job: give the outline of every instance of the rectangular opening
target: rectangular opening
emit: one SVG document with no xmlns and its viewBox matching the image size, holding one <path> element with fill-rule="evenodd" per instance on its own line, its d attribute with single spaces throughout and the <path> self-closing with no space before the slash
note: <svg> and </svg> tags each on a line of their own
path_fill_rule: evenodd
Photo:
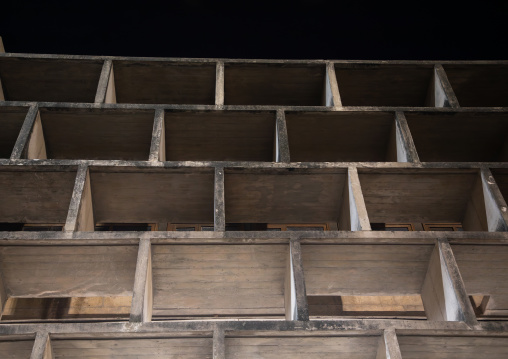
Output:
<svg viewBox="0 0 508 359">
<path fill-rule="evenodd" d="M 462 223 L 371 223 L 371 229 L 377 231 L 440 231 L 463 231 Z"/>
<path fill-rule="evenodd" d="M 214 231 L 214 225 L 213 223 L 203 224 L 173 224 L 169 223 L 167 227 L 168 232 L 169 231 Z"/>
<path fill-rule="evenodd" d="M 275 133 L 275 124 L 276 118 L 274 112 L 228 111 L 209 111 L 197 112 L 165 111 L 165 135 L 166 157 L 167 161 L 263 161 L 270 162 L 274 161 Z"/>
<path fill-rule="evenodd" d="M 363 317 L 426 317 L 421 297 L 423 284 L 427 273 L 434 245 L 399 245 L 311 244 L 302 244 L 302 257 L 305 276 L 305 282 L 310 314 L 313 318 L 320 317 L 348 316 Z"/>
<path fill-rule="evenodd" d="M 486 357 L 500 359 L 508 357 L 508 337 L 499 335 L 466 335 L 462 336 L 458 335 L 424 335 L 426 334 L 415 335 L 396 334 L 403 359 L 425 359 L 448 358 L 474 359 Z"/>
<path fill-rule="evenodd" d="M 94 103 L 103 64 L 103 60 L 85 60 L 28 58 L 0 57 L 0 74 L 4 95 L 6 101 L 27 101 L 50 102 L 77 102 Z"/>
<path fill-rule="evenodd" d="M 1 125 L 0 138 L 0 158 L 8 159 L 10 157 L 15 145 L 22 126 L 28 111 L 28 108 L 18 107 L 8 107 L 0 106 L 0 121 Z"/>
<path fill-rule="evenodd" d="M 183 224 L 210 223 L 214 222 L 214 174 L 213 169 L 196 168 L 182 169 L 144 169 L 124 167 L 99 167 L 91 169 L 91 189 L 95 224 L 114 224 L 118 226 L 124 224 L 133 224 L 178 223 Z"/>
<path fill-rule="evenodd" d="M 344 106 L 394 106 L 416 107 L 427 106 L 427 99 L 430 87 L 433 86 L 434 65 L 357 64 L 335 64 L 335 68 L 341 100 Z"/>
<path fill-rule="evenodd" d="M 225 94 L 225 105 L 275 105 L 298 106 L 319 106 L 324 105 L 325 93 L 325 77 L 326 69 L 324 64 L 312 64 L 264 63 L 226 63 L 225 68 L 224 80 Z"/>
<path fill-rule="evenodd" d="M 154 231 L 158 230 L 158 225 L 155 223 L 149 224 L 151 223 L 103 223 L 99 224 L 95 224 L 94 231 Z"/>
<path fill-rule="evenodd" d="M 207 318 L 233 317 L 248 318 L 252 317 L 281 318 L 285 317 L 284 284 L 286 272 L 286 263 L 289 250 L 286 244 L 254 245 L 237 245 L 233 244 L 221 245 L 156 245 L 152 246 L 153 284 L 154 288 L 153 305 L 153 320 L 202 317 Z"/>
<path fill-rule="evenodd" d="M 6 292 L 9 294 L 3 313 L 2 321 L 19 321 L 95 319 L 109 320 L 114 319 L 126 319 L 129 315 L 138 250 L 138 246 L 46 246 L 0 246 L 0 267 Z"/>
<path fill-rule="evenodd" d="M 316 231 L 321 232 L 329 230 L 329 226 L 327 223 L 315 224 L 267 224 L 267 230 L 270 231 Z"/>
<path fill-rule="evenodd" d="M 64 224 L 59 223 L 47 224 L 43 223 L 39 224 L 35 224 L 13 223 L 0 223 L 0 231 L 39 231 L 37 232 L 44 231 L 63 231 Z"/>
<path fill-rule="evenodd" d="M 346 169 L 314 169 L 310 170 L 286 169 L 262 171 L 239 169 L 226 169 L 225 174 L 225 198 L 226 224 L 249 224 L 294 225 L 305 224 L 313 226 L 327 224 L 330 230 L 336 230 L 342 228 L 350 228 L 348 202 L 344 197 L 348 197 L 347 173 Z"/>
<path fill-rule="evenodd" d="M 395 171 L 385 171 L 381 172 L 362 170 L 359 174 L 362 190 L 370 222 L 377 224 L 413 224 L 415 230 L 448 230 L 462 226 L 463 231 L 488 231 L 487 219 L 482 185 L 480 176 L 477 170 L 419 170 L 399 172 Z M 422 224 L 431 225 L 425 229 Z"/>
<path fill-rule="evenodd" d="M 137 337 L 134 335 L 127 337 L 112 337 L 102 333 L 96 338 L 85 338 L 74 337 L 66 338 L 60 335 L 52 335 L 51 342 L 54 354 L 56 358 L 96 358 L 99 356 L 122 359 L 127 358 L 168 358 L 172 359 L 181 358 L 211 358 L 213 350 L 213 340 L 211 334 L 207 335 L 200 333 L 184 333 L 171 334 L 172 337 L 155 334 L 148 337 Z"/>
<path fill-rule="evenodd" d="M 451 246 L 464 283 L 472 305 L 478 318 L 488 319 L 499 318 L 504 319 L 508 318 L 508 246 L 504 245 L 472 245 L 452 244 Z"/>
<path fill-rule="evenodd" d="M 333 357 L 342 358 L 368 359 L 375 358 L 378 351 L 380 339 L 380 335 L 348 335 L 338 336 L 328 333 L 317 335 L 298 336 L 298 335 L 287 336 L 282 333 L 267 335 L 261 332 L 260 336 L 236 336 L 233 334 L 225 337 L 225 357 L 229 359 L 238 358 L 252 359 L 263 358 L 291 358 L 300 359 Z"/>
<path fill-rule="evenodd" d="M 334 316 L 343 317 L 351 316 L 362 317 L 391 317 L 395 318 L 414 317 L 421 317 L 425 318 L 425 313 L 422 300 L 420 295 L 402 295 L 380 296 L 343 295 L 341 296 L 307 296 L 309 315 L 314 318 Z"/>
<path fill-rule="evenodd" d="M 215 105 L 216 64 L 213 62 L 193 63 L 158 61 L 113 61 L 113 68 L 117 103 L 156 104 L 192 104 Z"/>
<path fill-rule="evenodd" d="M 45 143 L 46 155 L 48 159 L 124 160 L 132 160 L 147 161 L 149 157 L 154 119 L 154 110 L 129 110 L 58 108 L 42 108 L 40 114 L 43 143 Z"/>
<path fill-rule="evenodd" d="M 38 225 L 46 228 L 40 230 L 48 230 L 47 226 L 52 227 L 63 226 L 66 220 L 76 175 L 76 169 L 71 167 L 66 171 L 52 171 L 36 170 L 30 167 L 25 168 L 4 168 L 0 173 L 0 224 L 0 230 L 14 231 L 29 230 L 28 225 Z M 62 230 L 56 228 L 52 230 Z"/>
<path fill-rule="evenodd" d="M 6 301 L 2 315 L 2 321 L 34 321 L 86 319 L 111 320 L 128 320 L 130 313 L 132 296 L 108 296 L 104 297 L 96 296 L 94 297 L 65 297 L 43 298 L 10 298 Z"/>
<path fill-rule="evenodd" d="M 484 64 L 466 64 L 462 65 L 456 64 L 447 64 L 443 65 L 450 83 L 461 107 L 508 107 L 508 65 Z"/>
<path fill-rule="evenodd" d="M 450 113 L 438 113 L 406 112 L 405 114 L 420 160 L 426 162 L 502 162 L 508 160 L 508 143 L 507 139 L 508 127 L 508 113 L 478 113 L 472 112 Z"/>
<path fill-rule="evenodd" d="M 394 114 L 386 112 L 286 112 L 286 118 L 291 162 L 312 162 L 317 161 L 336 162 L 359 161 L 397 161 L 396 151 Z"/>
</svg>

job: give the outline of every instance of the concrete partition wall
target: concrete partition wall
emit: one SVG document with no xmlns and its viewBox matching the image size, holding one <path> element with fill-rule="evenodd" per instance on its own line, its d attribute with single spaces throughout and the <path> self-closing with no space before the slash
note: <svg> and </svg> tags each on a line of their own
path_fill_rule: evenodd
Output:
<svg viewBox="0 0 508 359">
<path fill-rule="evenodd" d="M 501 207 L 493 198 L 485 175 L 477 170 L 425 170 L 419 169 L 400 172 L 396 170 L 386 170 L 382 171 L 361 169 L 359 177 L 369 219 L 373 223 L 460 223 L 464 231 L 504 231 L 505 227 Z"/>
<path fill-rule="evenodd" d="M 97 60 L 59 59 L 37 58 L 16 58 L 5 56 L 0 59 L 0 75 L 5 101 L 30 101 L 53 102 L 76 102 L 93 103 L 101 74 L 103 61 Z"/>
<path fill-rule="evenodd" d="M 306 170 L 290 168 L 270 171 L 258 170 L 241 170 L 225 168 L 225 217 L 226 223 L 285 223 L 327 224 L 331 230 L 358 230 L 369 226 L 364 217 L 366 212 L 356 209 L 361 207 L 361 195 L 354 169 L 339 168 L 331 170 L 314 169 Z M 358 219 L 361 212 L 361 224 Z"/>
<path fill-rule="evenodd" d="M 286 262 L 289 255 L 288 242 L 279 244 L 258 244 L 242 245 L 238 244 L 164 245 L 153 244 L 153 314 L 154 320 L 198 317 L 205 318 L 285 318 L 285 280 L 287 273 Z"/>
</svg>

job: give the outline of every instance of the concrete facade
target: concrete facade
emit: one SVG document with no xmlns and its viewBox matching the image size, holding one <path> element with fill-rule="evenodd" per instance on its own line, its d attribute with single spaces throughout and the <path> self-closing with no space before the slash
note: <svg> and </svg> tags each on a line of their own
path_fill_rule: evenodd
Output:
<svg viewBox="0 0 508 359">
<path fill-rule="evenodd" d="M 352 61 L 297 61 L 99 57 L 0 53 L 0 253 L 0 353 L 9 358 L 167 357 L 172 358 L 464 358 L 506 358 L 508 354 L 508 204 L 508 144 L 508 62 Z"/>
</svg>

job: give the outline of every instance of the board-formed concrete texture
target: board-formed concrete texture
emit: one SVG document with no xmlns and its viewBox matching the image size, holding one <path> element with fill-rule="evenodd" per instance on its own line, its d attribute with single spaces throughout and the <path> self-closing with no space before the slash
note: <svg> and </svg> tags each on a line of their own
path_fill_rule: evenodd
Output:
<svg viewBox="0 0 508 359">
<path fill-rule="evenodd" d="M 5 358 L 367 358 L 508 358 L 508 204 L 508 106 L 507 87 L 508 61 L 456 62 L 408 61 L 307 61 L 97 57 L 0 53 L 0 357 Z"/>
</svg>

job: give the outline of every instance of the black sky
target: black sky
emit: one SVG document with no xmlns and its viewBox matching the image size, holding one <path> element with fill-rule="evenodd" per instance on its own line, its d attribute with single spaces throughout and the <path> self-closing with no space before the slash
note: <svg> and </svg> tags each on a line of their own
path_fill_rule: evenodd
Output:
<svg viewBox="0 0 508 359">
<path fill-rule="evenodd" d="M 402 7 L 385 2 L 303 0 L 288 2 L 266 1 L 243 1 L 229 2 L 194 0 L 124 2 L 115 6 L 106 1 L 68 1 L 64 3 L 45 1 L 32 2 L 20 1 L 0 5 L 0 33 L 8 52 L 99 55 L 230 58 L 301 59 L 403 59 L 455 60 L 508 59 L 508 1 L 484 1 L 472 7 L 464 1 L 456 7 L 438 2 L 408 0 Z"/>
</svg>

